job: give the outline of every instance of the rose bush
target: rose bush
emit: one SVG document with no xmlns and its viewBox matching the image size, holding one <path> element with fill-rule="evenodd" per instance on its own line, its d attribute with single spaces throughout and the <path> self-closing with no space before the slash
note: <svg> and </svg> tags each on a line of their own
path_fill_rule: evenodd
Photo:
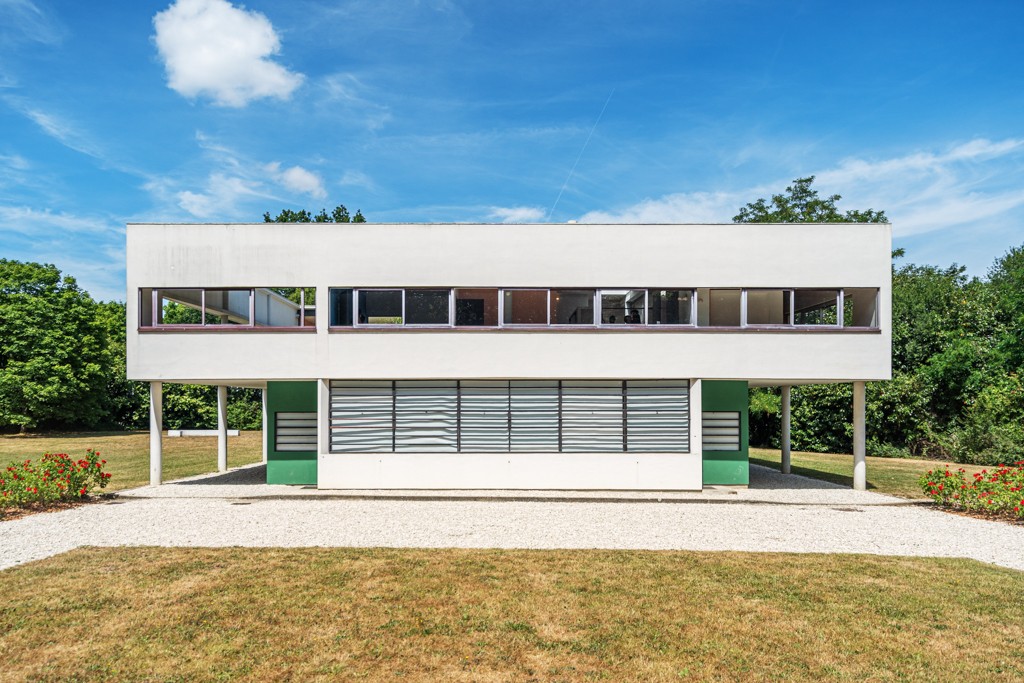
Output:
<svg viewBox="0 0 1024 683">
<path fill-rule="evenodd" d="M 100 454 L 90 449 L 83 458 L 75 459 L 67 454 L 45 454 L 35 462 L 28 458 L 20 463 L 12 463 L 0 472 L 0 507 L 14 507 L 32 504 L 42 504 L 79 499 L 88 496 L 93 489 L 105 487 L 112 474 L 102 471 L 107 460 L 100 459 Z"/>
<path fill-rule="evenodd" d="M 976 473 L 968 477 L 964 469 L 930 470 L 919 479 L 923 492 L 938 504 L 955 509 L 1001 515 L 1010 515 L 1024 520 L 1024 459 L 1009 466 L 1002 465 Z"/>
</svg>

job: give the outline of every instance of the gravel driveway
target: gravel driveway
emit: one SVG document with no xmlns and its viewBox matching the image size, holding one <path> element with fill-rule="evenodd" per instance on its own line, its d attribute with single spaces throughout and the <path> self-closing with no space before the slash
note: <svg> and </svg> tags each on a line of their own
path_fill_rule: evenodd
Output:
<svg viewBox="0 0 1024 683">
<path fill-rule="evenodd" d="M 259 484 L 263 466 L 253 466 L 228 473 L 122 492 L 115 500 L 0 523 L 0 569 L 58 554 L 80 546 L 302 547 L 307 546 L 663 549 L 849 553 L 970 558 L 1024 571 L 1024 526 L 968 518 L 929 509 L 925 504 L 859 491 L 751 465 L 751 489 L 711 489 L 702 493 L 337 491 Z"/>
</svg>

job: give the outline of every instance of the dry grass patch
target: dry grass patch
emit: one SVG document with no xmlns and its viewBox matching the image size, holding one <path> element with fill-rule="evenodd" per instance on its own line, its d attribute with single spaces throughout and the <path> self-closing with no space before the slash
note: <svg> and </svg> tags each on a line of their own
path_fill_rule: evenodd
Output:
<svg viewBox="0 0 1024 683">
<path fill-rule="evenodd" d="M 124 549 L 84 549 L 0 573 L 0 662 L 0 679 L 42 681 L 177 680 L 644 681 L 683 680 L 1021 680 L 1024 676 L 1024 574 L 965 560 L 777 554 L 593 551 L 399 550 L 365 549 Z"/>
<path fill-rule="evenodd" d="M 963 468 L 970 474 L 980 471 L 986 467 L 927 459 L 868 457 L 867 461 L 867 485 L 869 490 L 912 499 L 926 499 L 918 484 L 918 478 L 929 470 L 937 468 Z M 794 451 L 791 455 L 792 473 L 824 480 L 852 487 L 853 456 L 848 454 L 827 454 Z M 750 462 L 779 470 L 781 466 L 781 451 L 772 449 L 750 448 Z"/>
<path fill-rule="evenodd" d="M 98 451 L 107 462 L 105 469 L 113 474 L 106 488 L 107 492 L 149 485 L 149 432 L 133 432 L 97 433 L 82 432 L 78 433 L 31 435 L 0 435 L 0 464 L 5 466 L 11 461 L 18 461 L 30 458 L 34 460 L 46 452 L 80 455 L 90 448 Z M 217 437 L 190 437 L 170 438 L 163 436 L 163 473 L 164 481 L 217 471 Z M 262 431 L 246 431 L 235 437 L 228 437 L 228 460 L 229 468 L 262 461 Z"/>
</svg>

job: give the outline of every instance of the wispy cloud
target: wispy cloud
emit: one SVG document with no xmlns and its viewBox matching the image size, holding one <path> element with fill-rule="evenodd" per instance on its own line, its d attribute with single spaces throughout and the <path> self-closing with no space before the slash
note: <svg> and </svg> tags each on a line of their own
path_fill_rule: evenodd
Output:
<svg viewBox="0 0 1024 683">
<path fill-rule="evenodd" d="M 1024 140 L 1010 139 L 995 141 L 976 139 L 939 150 L 921 151 L 890 158 L 868 159 L 853 157 L 845 159 L 834 167 L 795 174 L 817 176 L 815 186 L 821 194 L 840 194 L 843 198 L 838 207 L 884 210 L 894 226 L 895 236 L 902 237 L 970 225 L 982 229 L 987 222 L 997 220 L 1019 221 L 1015 214 L 1024 204 L 1024 183 L 1016 170 L 1024 159 Z M 794 178 L 780 178 L 772 184 L 718 192 L 683 192 L 648 198 L 624 208 L 589 212 L 580 217 L 580 222 L 677 223 L 730 222 L 740 207 L 757 198 L 780 192 Z"/>
<path fill-rule="evenodd" d="M 36 124 L 42 132 L 61 143 L 68 148 L 99 160 L 106 161 L 106 158 L 98 144 L 85 132 L 76 125 L 59 114 L 44 109 L 23 97 L 12 95 L 4 95 L 1 99 L 9 106 Z"/>
<path fill-rule="evenodd" d="M 336 110 L 340 108 L 347 118 L 358 120 L 369 130 L 379 130 L 393 118 L 389 106 L 380 103 L 380 96 L 372 91 L 362 80 L 352 73 L 336 73 L 327 76 L 321 81 L 324 97 L 323 103 Z"/>
<path fill-rule="evenodd" d="M 178 0 L 167 9 L 153 16 L 154 40 L 167 72 L 169 87 L 187 98 L 208 97 L 219 106 L 243 107 L 253 100 L 269 97 L 287 100 L 304 79 L 303 75 L 289 70 L 270 58 L 280 53 L 280 40 L 269 19 L 261 13 L 238 8 L 225 0 Z"/>
<path fill-rule="evenodd" d="M 108 218 L 82 217 L 60 212 L 54 212 L 48 209 L 41 210 L 25 206 L 0 206 L 0 230 L 30 235 L 56 231 L 76 233 L 117 233 L 122 228 Z"/>
<path fill-rule="evenodd" d="M 55 16 L 48 11 L 30 0 L 0 0 L 0 43 L 8 44 L 34 42 L 44 44 L 56 44 L 62 41 L 67 31 Z"/>
<path fill-rule="evenodd" d="M 156 213 L 168 220 L 181 219 L 166 208 L 169 204 L 183 210 L 190 216 L 202 220 L 252 220 L 267 208 L 267 203 L 290 203 L 298 195 L 319 200 L 325 199 L 328 195 L 321 173 L 298 165 L 286 166 L 278 160 L 267 162 L 256 159 L 200 132 L 195 135 L 205 161 L 203 173 L 152 178 L 143 187 L 165 210 L 156 209 Z M 264 207 L 254 214 L 255 199 Z"/>
<path fill-rule="evenodd" d="M 373 191 L 377 190 L 377 185 L 369 175 L 361 171 L 349 169 L 344 172 L 338 183 L 340 186 L 357 187 L 361 187 L 368 190 Z"/>
<path fill-rule="evenodd" d="M 545 215 L 544 209 L 536 207 L 519 206 L 521 207 L 492 207 L 488 216 L 489 218 L 500 221 L 504 223 L 520 223 L 541 221 Z"/>
</svg>

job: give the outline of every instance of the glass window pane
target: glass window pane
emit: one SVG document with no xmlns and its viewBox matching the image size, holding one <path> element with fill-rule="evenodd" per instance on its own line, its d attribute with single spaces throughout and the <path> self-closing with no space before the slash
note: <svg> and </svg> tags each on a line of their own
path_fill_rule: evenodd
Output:
<svg viewBox="0 0 1024 683">
<path fill-rule="evenodd" d="M 151 327 L 154 323 L 153 300 L 153 292 L 152 288 L 141 288 L 139 291 L 139 327 Z"/>
<path fill-rule="evenodd" d="M 157 325 L 202 325 L 201 305 L 202 289 L 162 289 L 157 291 Z"/>
<path fill-rule="evenodd" d="M 250 300 L 251 290 L 206 289 L 205 294 L 205 317 L 207 325 L 250 325 Z"/>
<path fill-rule="evenodd" d="M 844 326 L 853 327 L 878 328 L 877 311 L 878 288 L 855 288 L 844 290 L 844 313 L 843 322 Z"/>
<path fill-rule="evenodd" d="M 330 314 L 329 325 L 333 327 L 345 327 L 353 325 L 353 289 L 330 289 Z"/>
<path fill-rule="evenodd" d="M 659 290 L 649 290 L 648 295 L 649 317 L 649 324 L 692 325 L 692 290 L 669 289 Z"/>
<path fill-rule="evenodd" d="M 455 326 L 475 326 L 498 327 L 498 311 L 499 289 L 456 289 L 455 293 L 456 315 Z"/>
<path fill-rule="evenodd" d="M 523 324 L 546 325 L 548 321 L 547 312 L 547 290 L 505 290 L 504 295 L 504 324 L 515 325 Z"/>
<path fill-rule="evenodd" d="M 300 304 L 301 288 L 265 287 L 255 288 L 255 299 L 254 304 L 255 322 L 256 326 L 282 327 L 294 327 L 300 325 Z"/>
<path fill-rule="evenodd" d="M 304 310 L 302 316 L 302 326 L 307 327 L 316 327 L 316 287 L 303 288 L 304 304 Z"/>
<path fill-rule="evenodd" d="M 622 324 L 642 324 L 646 323 L 647 313 L 644 301 L 645 290 L 601 290 L 601 323 L 609 325 Z"/>
<path fill-rule="evenodd" d="M 402 290 L 363 290 L 358 292 L 358 316 L 360 324 L 379 325 L 401 325 L 403 321 L 402 316 Z"/>
<path fill-rule="evenodd" d="M 710 289 L 707 296 L 708 306 L 708 325 L 715 327 L 736 327 L 740 326 L 741 290 L 737 289 Z"/>
<path fill-rule="evenodd" d="M 747 325 L 790 325 L 790 290 L 747 290 Z"/>
<path fill-rule="evenodd" d="M 449 325 L 449 298 L 450 290 L 406 290 L 406 324 L 413 325 Z"/>
<path fill-rule="evenodd" d="M 823 290 L 795 289 L 794 317 L 796 325 L 836 325 L 838 321 L 837 310 L 838 289 Z"/>
<path fill-rule="evenodd" d="M 583 325 L 591 325 L 594 321 L 594 290 L 566 290 L 551 290 L 550 303 L 551 307 L 550 324 Z"/>
</svg>

